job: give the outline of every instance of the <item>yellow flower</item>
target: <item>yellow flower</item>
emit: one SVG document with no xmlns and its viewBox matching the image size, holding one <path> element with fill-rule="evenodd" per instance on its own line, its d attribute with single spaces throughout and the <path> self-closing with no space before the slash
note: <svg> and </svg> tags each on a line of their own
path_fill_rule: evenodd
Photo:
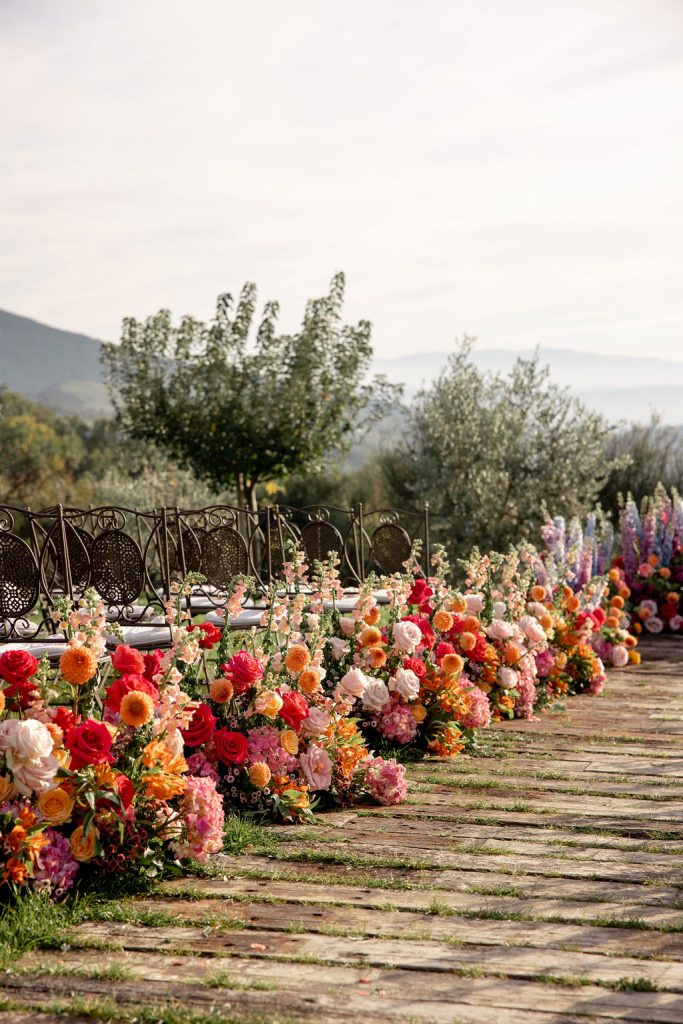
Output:
<svg viewBox="0 0 683 1024">
<path fill-rule="evenodd" d="M 57 787 L 41 793 L 36 800 L 37 808 L 50 824 L 62 824 L 70 819 L 74 805 L 74 800 L 63 788 Z"/>
<path fill-rule="evenodd" d="M 425 707 L 420 703 L 416 703 L 410 706 L 413 716 L 418 724 L 423 722 L 427 716 L 427 712 Z"/>
<path fill-rule="evenodd" d="M 291 729 L 285 729 L 280 732 L 280 745 L 286 752 L 292 755 L 296 755 L 298 753 L 299 745 L 298 737 L 295 731 Z"/>
<path fill-rule="evenodd" d="M 169 748 L 166 743 L 161 740 L 152 740 L 143 750 L 143 762 L 147 768 L 162 767 L 166 773 L 175 774 L 185 773 L 188 769 L 187 763 L 181 755 L 174 754 Z"/>
<path fill-rule="evenodd" d="M 152 720 L 154 713 L 154 703 L 150 695 L 142 691 L 132 690 L 122 698 L 120 706 L 120 717 L 125 724 L 136 728 L 147 724 Z"/>
<path fill-rule="evenodd" d="M 271 778 L 271 771 L 268 765 L 262 762 L 258 762 L 249 766 L 248 771 L 250 782 L 255 786 L 259 788 L 263 788 L 267 786 Z"/>
<path fill-rule="evenodd" d="M 84 646 L 74 646 L 68 648 L 60 658 L 59 667 L 61 674 L 66 681 L 75 686 L 82 685 L 91 680 L 97 671 L 98 665 L 97 657 L 90 649 Z"/>
<path fill-rule="evenodd" d="M 261 714 L 269 718 L 275 718 L 282 706 L 283 702 L 281 697 L 275 691 L 264 690 L 256 696 L 254 703 L 254 709 L 257 714 Z"/>
<path fill-rule="evenodd" d="M 95 856 L 98 834 L 97 829 L 92 825 L 86 836 L 83 826 L 78 826 L 71 835 L 69 840 L 72 853 L 75 859 L 81 862 L 85 862 L 90 860 Z"/>
</svg>

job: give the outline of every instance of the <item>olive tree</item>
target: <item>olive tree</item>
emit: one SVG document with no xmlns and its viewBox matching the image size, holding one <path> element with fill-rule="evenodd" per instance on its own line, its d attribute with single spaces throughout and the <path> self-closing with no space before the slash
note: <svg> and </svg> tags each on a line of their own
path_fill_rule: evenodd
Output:
<svg viewBox="0 0 683 1024">
<path fill-rule="evenodd" d="M 429 500 L 434 532 L 454 554 L 465 555 L 474 547 L 500 550 L 527 537 L 534 539 L 545 517 L 544 506 L 553 514 L 582 515 L 592 508 L 599 491 L 616 462 L 605 457 L 605 445 L 612 429 L 602 416 L 591 411 L 549 379 L 549 371 L 536 359 L 518 359 L 508 377 L 480 371 L 470 358 L 472 339 L 464 339 L 439 377 L 418 394 L 410 412 L 403 457 L 404 471 L 415 501 Z"/>
<path fill-rule="evenodd" d="M 300 329 L 292 334 L 277 333 L 278 303 L 268 302 L 255 329 L 256 287 L 246 283 L 235 305 L 230 294 L 219 296 L 215 318 L 209 325 L 187 316 L 175 327 L 166 309 L 144 321 L 125 319 L 121 344 L 103 346 L 106 378 L 119 422 L 131 438 L 151 442 L 219 490 L 233 487 L 239 503 L 255 508 L 257 484 L 286 477 L 295 472 L 316 472 L 330 453 L 345 450 L 397 401 L 401 390 L 381 377 L 366 379 L 372 361 L 371 324 L 364 319 L 354 326 L 341 322 L 345 277 L 336 275 L 326 296 L 308 302 Z"/>
</svg>

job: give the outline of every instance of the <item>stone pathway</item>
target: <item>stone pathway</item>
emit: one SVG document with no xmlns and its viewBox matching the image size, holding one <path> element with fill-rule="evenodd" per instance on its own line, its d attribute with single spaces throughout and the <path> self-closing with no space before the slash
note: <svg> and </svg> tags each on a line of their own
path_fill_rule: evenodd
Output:
<svg viewBox="0 0 683 1024">
<path fill-rule="evenodd" d="M 74 929 L 67 950 L 33 952 L 21 960 L 21 971 L 1 976 L 2 996 L 28 1009 L 0 1012 L 0 1024 L 31 1024 L 98 1019 L 183 1022 L 187 1020 L 341 1021 L 512 1024 L 626 1021 L 682 1023 L 683 1010 L 683 641 L 660 639 L 644 643 L 641 668 L 611 673 L 604 698 L 577 697 L 535 722 L 507 722 L 482 736 L 480 756 L 411 765 L 412 795 L 403 807 L 324 815 L 322 826 L 270 830 L 271 847 L 244 856 L 220 858 L 221 877 L 170 882 L 158 897 L 132 900 L 131 922 L 89 922 Z"/>
</svg>

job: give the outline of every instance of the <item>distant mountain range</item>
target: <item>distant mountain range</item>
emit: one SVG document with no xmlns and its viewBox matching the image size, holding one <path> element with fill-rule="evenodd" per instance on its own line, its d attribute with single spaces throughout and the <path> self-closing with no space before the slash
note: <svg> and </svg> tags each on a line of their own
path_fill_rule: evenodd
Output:
<svg viewBox="0 0 683 1024">
<path fill-rule="evenodd" d="M 89 421 L 112 414 L 100 363 L 100 341 L 84 335 L 54 328 L 12 313 L 0 311 L 0 381 L 11 389 L 43 402 L 59 412 L 75 414 Z M 652 358 L 616 357 L 542 347 L 539 352 L 541 360 L 549 366 L 554 380 L 567 386 L 588 405 L 601 412 L 611 420 L 647 420 L 652 412 L 659 412 L 667 422 L 683 423 L 683 363 Z M 428 384 L 448 362 L 448 352 L 421 352 L 408 356 L 375 360 L 375 369 L 391 379 L 406 384 L 406 398 L 412 397 L 422 384 Z M 473 358 L 479 368 L 507 373 L 518 356 L 531 357 L 535 350 L 474 349 Z"/>
</svg>

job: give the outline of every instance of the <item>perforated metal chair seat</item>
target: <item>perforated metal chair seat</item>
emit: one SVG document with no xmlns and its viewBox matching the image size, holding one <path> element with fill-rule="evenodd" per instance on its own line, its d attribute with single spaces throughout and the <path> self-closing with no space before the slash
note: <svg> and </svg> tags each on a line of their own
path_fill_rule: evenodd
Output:
<svg viewBox="0 0 683 1024">
<path fill-rule="evenodd" d="M 229 623 L 230 629 L 239 630 L 243 630 L 261 627 L 261 620 L 263 613 L 263 609 L 246 609 L 236 616 L 229 616 Z M 206 615 L 206 620 L 216 625 L 222 626 L 224 621 L 222 616 L 217 615 L 214 611 Z"/>
</svg>

